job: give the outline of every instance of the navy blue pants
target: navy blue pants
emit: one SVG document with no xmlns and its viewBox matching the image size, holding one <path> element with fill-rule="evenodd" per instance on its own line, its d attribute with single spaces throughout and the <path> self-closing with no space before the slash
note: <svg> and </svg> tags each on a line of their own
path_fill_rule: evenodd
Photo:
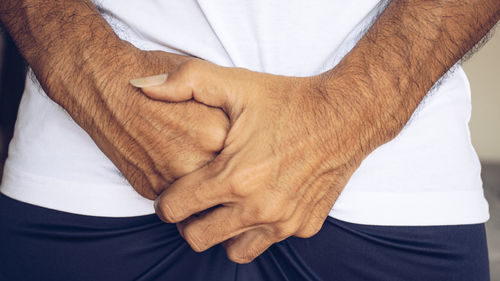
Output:
<svg viewBox="0 0 500 281">
<path fill-rule="evenodd" d="M 154 215 L 125 218 L 110 218 L 75 215 L 26 204 L 0 194 L 0 280 L 16 281 L 31 280 L 107 280 L 218 280 L 338 280 L 342 281 L 393 280 L 447 280 L 481 281 L 489 279 L 489 273 L 485 229 L 483 224 L 454 226 L 396 227 L 359 225 L 328 218 L 320 232 L 312 238 L 304 239 L 292 237 L 274 245 L 253 262 L 245 265 L 238 265 L 228 260 L 222 247 L 216 246 L 202 253 L 195 253 L 180 236 L 174 224 L 163 223 Z"/>
</svg>

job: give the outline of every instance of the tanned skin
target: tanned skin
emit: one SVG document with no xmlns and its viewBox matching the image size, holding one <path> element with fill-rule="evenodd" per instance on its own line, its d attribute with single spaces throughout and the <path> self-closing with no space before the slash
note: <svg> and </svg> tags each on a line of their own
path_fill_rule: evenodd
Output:
<svg viewBox="0 0 500 281">
<path fill-rule="evenodd" d="M 369 31 L 348 55 L 332 70 L 316 76 L 303 78 L 281 76 L 254 72 L 245 69 L 221 67 L 204 61 L 191 59 L 170 73 L 165 83 L 142 88 L 146 95 L 156 99 L 177 102 L 193 99 L 205 104 L 222 108 L 230 117 L 231 127 L 220 155 L 207 166 L 178 180 L 156 200 L 157 213 L 164 221 L 178 223 L 179 231 L 195 250 L 201 251 L 223 242 L 230 259 L 239 263 L 250 262 L 273 244 L 291 236 L 310 237 L 318 232 L 343 188 L 363 159 L 376 148 L 394 138 L 402 129 L 422 99 L 435 83 L 442 76 L 495 25 L 500 16 L 500 0 L 432 1 L 396 0 L 391 2 Z"/>
<path fill-rule="evenodd" d="M 193 102 L 182 104 L 170 104 L 154 101 L 146 97 L 128 83 L 129 78 L 172 70 L 188 57 L 162 52 L 144 52 L 119 39 L 91 2 L 84 0 L 53 0 L 49 1 L 29 0 L 1 0 L 0 5 L 0 19 L 34 72 L 38 80 L 48 96 L 64 108 L 79 125 L 90 135 L 100 148 L 114 163 L 137 191 L 145 197 L 152 199 L 177 178 L 204 165 L 213 159 L 222 146 L 228 127 L 227 117 L 222 111 Z"/>
<path fill-rule="evenodd" d="M 107 39 L 106 47 L 93 38 L 109 35 L 109 29 L 87 1 L 54 1 L 47 4 L 40 1 L 23 1 L 45 7 L 28 8 L 9 0 L 3 0 L 0 6 L 3 21 L 40 79 L 43 87 L 55 101 L 62 105 L 91 136 L 138 190 L 153 197 L 160 189 L 148 193 L 136 186 L 159 186 L 154 184 L 140 184 L 144 181 L 151 183 L 162 166 L 168 168 L 169 157 L 155 161 L 150 156 L 163 152 L 164 146 L 147 144 L 159 142 L 158 136 L 142 137 L 149 131 L 133 124 L 149 122 L 165 129 L 152 131 L 161 133 L 177 124 L 170 119 L 165 123 L 148 115 L 164 113 L 163 105 L 138 98 L 138 93 L 124 86 L 124 79 L 160 73 L 170 73 L 167 82 L 158 86 L 143 88 L 144 92 L 153 99 L 180 102 L 192 99 L 224 110 L 230 118 L 230 127 L 227 139 L 222 132 L 212 148 L 224 148 L 215 160 L 203 167 L 178 179 L 156 199 L 157 214 L 165 221 L 178 223 L 180 233 L 196 251 L 202 251 L 218 243 L 223 243 L 231 260 L 240 263 L 250 262 L 271 245 L 290 236 L 309 237 L 317 233 L 345 184 L 364 158 L 373 150 L 398 134 L 431 86 L 493 27 L 500 17 L 500 0 L 430 1 L 393 1 L 358 44 L 334 69 L 317 76 L 301 78 L 263 74 L 239 68 L 225 68 L 204 61 L 166 56 L 166 65 L 158 64 L 156 54 L 138 52 L 123 42 Z M 136 116 L 129 101 L 117 98 L 125 92 L 141 106 L 140 116 Z M 53 29 L 44 40 L 34 30 L 38 29 L 37 21 Z M 48 41 L 44 48 L 29 47 L 32 37 L 38 37 L 38 45 Z M 85 45 L 71 46 L 74 41 L 81 43 L 82 37 L 91 41 Z M 33 24 L 19 23 L 18 8 L 24 21 L 33 20 Z M 122 167 L 130 162 L 134 165 L 133 173 Z M 135 181 L 129 176 L 141 174 L 144 180 Z M 176 151 L 190 153 L 185 146 L 178 146 Z M 62 49 L 65 63 L 58 62 Z M 184 122 L 201 122 L 194 117 Z M 193 101 L 179 105 L 194 106 Z M 61 40 L 69 45 L 56 46 Z M 192 133 L 186 126 L 183 133 Z M 222 121 L 220 128 L 228 125 Z"/>
</svg>

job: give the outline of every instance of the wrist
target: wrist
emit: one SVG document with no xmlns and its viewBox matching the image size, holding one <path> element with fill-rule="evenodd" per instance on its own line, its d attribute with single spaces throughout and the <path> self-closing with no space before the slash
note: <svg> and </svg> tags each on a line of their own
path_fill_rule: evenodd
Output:
<svg viewBox="0 0 500 281">
<path fill-rule="evenodd" d="M 348 165 L 352 165 L 357 167 L 364 158 L 379 146 L 391 139 L 389 130 L 385 125 L 383 121 L 381 101 L 376 99 L 376 94 L 368 88 L 362 82 L 363 74 L 351 68 L 346 68 L 342 67 L 313 77 L 312 85 L 316 92 L 320 94 L 322 98 L 318 101 L 322 103 L 323 110 L 328 113 L 326 116 L 327 121 L 325 123 L 329 126 L 322 131 L 328 131 L 329 141 L 322 141 L 324 146 L 328 146 L 323 151 L 330 151 L 329 154 L 336 155 L 342 154 Z"/>
</svg>

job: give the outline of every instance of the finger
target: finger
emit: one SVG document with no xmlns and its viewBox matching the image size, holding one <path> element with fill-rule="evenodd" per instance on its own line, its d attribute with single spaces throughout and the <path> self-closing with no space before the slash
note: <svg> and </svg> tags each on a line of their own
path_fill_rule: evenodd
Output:
<svg viewBox="0 0 500 281">
<path fill-rule="evenodd" d="M 182 64 L 175 70 L 171 72 L 166 76 L 154 76 L 130 80 L 135 87 L 140 87 L 145 94 L 154 99 L 173 102 L 179 102 L 194 99 L 199 102 L 209 106 L 222 108 L 226 113 L 231 115 L 240 104 L 238 101 L 244 93 L 240 92 L 237 94 L 232 90 L 237 82 L 230 74 L 230 70 L 205 61 L 193 59 Z M 165 78 L 162 82 L 161 78 Z"/>
<path fill-rule="evenodd" d="M 212 210 L 205 212 L 199 216 L 194 216 L 178 224 L 179 232 L 195 251 L 200 252 L 229 239 L 258 226 L 247 226 L 242 223 L 238 209 L 231 206 L 226 206 L 222 205 L 217 207 Z"/>
<path fill-rule="evenodd" d="M 140 88 L 152 87 L 159 86 L 165 83 L 166 80 L 168 76 L 168 74 L 161 74 L 157 75 L 145 77 L 140 78 L 132 79 L 128 82 L 134 86 Z"/>
<path fill-rule="evenodd" d="M 231 194 L 229 191 L 229 186 L 222 181 L 216 176 L 220 166 L 222 165 L 220 158 L 202 168 L 176 180 L 172 185 L 163 191 L 155 201 L 155 210 L 159 217 L 164 221 L 170 223 L 174 223 L 179 222 L 197 213 L 202 211 L 224 203 L 230 202 L 231 198 Z"/>
<path fill-rule="evenodd" d="M 296 231 L 295 236 L 302 238 L 309 238 L 317 234 L 321 229 L 332 208 L 334 203 L 337 199 L 339 197 L 341 189 L 336 187 L 339 183 L 334 179 L 337 177 L 335 173 L 332 173 L 332 175 L 326 175 L 320 178 L 315 184 L 316 185 L 330 186 L 319 198 L 315 203 L 311 211 L 307 213 L 307 217 L 303 221 L 301 227 Z"/>
<path fill-rule="evenodd" d="M 305 219 L 300 227 L 296 232 L 294 236 L 302 238 L 309 238 L 317 234 L 321 229 L 325 221 L 329 214 L 330 208 L 325 209 L 325 206 L 330 206 L 330 201 L 326 198 L 319 201 L 318 204 L 318 208 L 314 208 L 311 212 L 308 213 Z"/>
<path fill-rule="evenodd" d="M 185 74 L 174 71 L 169 74 L 162 74 L 129 80 L 131 84 L 136 87 L 141 88 L 142 92 L 153 99 L 174 102 L 180 102 L 190 100 L 192 97 L 192 89 L 189 85 L 185 83 L 186 78 L 181 76 Z M 168 78 L 169 83 L 166 83 Z"/>
<path fill-rule="evenodd" d="M 267 232 L 265 228 L 260 227 L 245 232 L 223 243 L 224 247 L 226 248 L 226 252 L 229 259 L 236 263 L 243 264 L 251 262 L 265 251 L 271 246 L 278 241 L 274 241 L 271 237 L 271 233 Z"/>
</svg>

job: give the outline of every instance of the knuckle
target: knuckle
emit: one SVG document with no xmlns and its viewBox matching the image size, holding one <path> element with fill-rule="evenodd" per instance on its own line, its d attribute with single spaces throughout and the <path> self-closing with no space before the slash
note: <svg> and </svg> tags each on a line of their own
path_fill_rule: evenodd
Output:
<svg viewBox="0 0 500 281">
<path fill-rule="evenodd" d="M 246 197 L 252 195 L 264 194 L 266 197 L 271 191 L 273 196 L 279 194 L 275 191 L 280 189 L 269 185 L 273 180 L 275 168 L 270 161 L 263 160 L 262 163 L 242 164 L 241 162 L 247 160 L 236 157 L 232 157 L 226 162 L 225 173 L 227 174 L 227 178 L 230 185 L 232 187 L 230 191 L 236 196 L 241 197 Z M 276 199 L 274 198 L 264 198 L 267 199 Z"/>
<path fill-rule="evenodd" d="M 151 183 L 151 181 L 141 178 L 140 179 L 136 179 L 132 182 L 131 183 L 140 195 L 141 195 L 148 199 L 153 200 L 157 198 L 159 193 L 161 192 L 159 187 L 155 186 Z"/>
<path fill-rule="evenodd" d="M 264 203 L 247 211 L 247 215 L 243 217 L 249 226 L 256 223 L 261 223 L 268 224 L 277 222 L 282 219 L 282 211 L 278 205 L 272 204 L 266 204 Z"/>
<path fill-rule="evenodd" d="M 297 232 L 296 236 L 302 238 L 310 238 L 317 234 L 321 229 L 322 228 L 322 224 L 315 223 L 313 224 L 309 224 L 305 227 Z"/>
<path fill-rule="evenodd" d="M 231 175 L 227 181 L 229 193 L 238 198 L 245 197 L 248 195 L 245 184 L 241 181 L 241 179 L 233 174 L 232 177 Z"/>
<path fill-rule="evenodd" d="M 223 148 L 224 142 L 227 136 L 228 124 L 226 116 L 221 112 L 219 110 L 215 109 L 218 112 L 214 112 L 216 117 L 207 124 L 204 127 L 201 138 L 205 149 L 211 152 L 215 152 L 219 151 Z"/>
<path fill-rule="evenodd" d="M 252 169 L 248 168 L 232 168 L 233 163 L 234 159 L 231 159 L 227 169 L 228 173 L 228 178 L 229 192 L 236 197 L 241 198 L 249 197 L 250 195 L 259 193 L 262 189 L 263 184 L 257 180 L 255 174 L 252 173 Z"/>
<path fill-rule="evenodd" d="M 243 252 L 232 249 L 233 248 L 228 248 L 226 251 L 228 258 L 232 261 L 239 264 L 244 264 L 252 262 L 258 255 L 259 254 L 252 254 L 251 251 L 247 251 Z"/>
<path fill-rule="evenodd" d="M 201 61 L 197 59 L 190 59 L 180 65 L 179 70 L 182 73 L 190 78 L 190 77 L 195 78 L 193 75 L 195 75 L 199 72 L 201 65 Z"/>
<path fill-rule="evenodd" d="M 203 165 L 205 163 L 199 163 L 205 160 L 201 155 L 197 157 L 194 153 L 189 154 L 191 155 L 186 155 L 186 153 L 179 153 L 177 161 L 172 161 L 169 168 L 169 172 L 173 174 L 176 178 L 181 177 L 197 169 Z"/>
<path fill-rule="evenodd" d="M 207 249 L 206 248 L 206 247 L 198 233 L 191 227 L 190 228 L 189 225 L 184 228 L 183 232 L 184 234 L 184 238 L 186 241 L 195 252 L 201 252 Z"/>
<path fill-rule="evenodd" d="M 317 234 L 322 228 L 322 224 L 318 223 L 313 225 L 312 226 L 309 234 L 310 236 L 308 237 L 311 237 Z"/>
<path fill-rule="evenodd" d="M 155 199 L 162 192 L 167 188 L 170 186 L 170 182 L 166 181 L 171 179 L 165 179 L 157 174 L 156 173 L 152 175 L 149 175 L 148 180 L 148 184 L 152 190 L 155 194 Z"/>
<path fill-rule="evenodd" d="M 291 223 L 285 223 L 281 224 L 275 229 L 274 234 L 276 238 L 276 240 L 280 241 L 285 239 L 291 236 L 296 233 L 299 228 L 299 226 L 295 223 L 289 222 Z"/>
<path fill-rule="evenodd" d="M 184 71 L 188 71 L 191 70 L 196 67 L 196 60 L 192 59 L 189 59 L 180 65 L 180 70 Z"/>
<path fill-rule="evenodd" d="M 158 196 L 169 184 L 162 179 L 156 174 L 150 174 L 144 173 L 138 169 L 129 166 L 125 166 L 120 169 L 121 175 L 128 180 L 135 190 L 141 195 L 151 200 L 155 200 Z"/>
<path fill-rule="evenodd" d="M 209 134 L 208 141 L 210 145 L 209 150 L 213 152 L 216 152 L 222 150 L 226 137 L 227 133 L 227 129 L 223 127 L 212 127 L 214 128 L 210 128 Z"/>
<path fill-rule="evenodd" d="M 273 204 L 269 204 L 264 207 L 257 209 L 255 215 L 261 222 L 266 223 L 271 223 L 276 222 L 280 220 L 280 212 Z"/>
<path fill-rule="evenodd" d="M 156 213 L 162 218 L 167 221 L 167 222 L 172 223 L 178 222 L 178 220 L 176 216 L 175 216 L 169 203 L 165 201 L 155 201 L 155 205 Z"/>
</svg>

